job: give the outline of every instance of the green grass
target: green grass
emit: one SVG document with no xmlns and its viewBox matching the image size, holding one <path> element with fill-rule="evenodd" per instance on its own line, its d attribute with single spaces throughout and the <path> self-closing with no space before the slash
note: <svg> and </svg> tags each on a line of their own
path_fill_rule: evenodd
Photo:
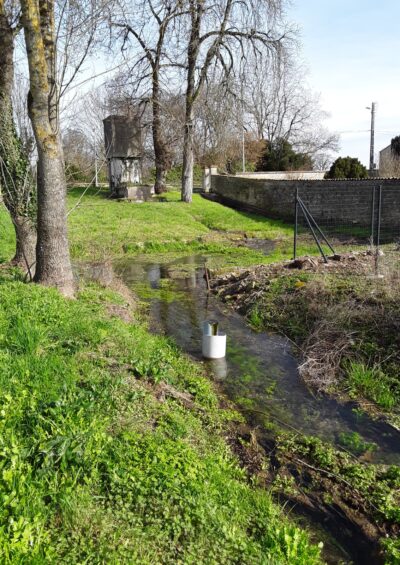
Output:
<svg viewBox="0 0 400 565">
<path fill-rule="evenodd" d="M 178 190 L 181 185 L 182 173 L 182 165 L 177 165 L 169 170 L 166 175 L 166 181 L 167 185 L 176 187 L 175 190 Z M 199 187 L 202 185 L 203 169 L 200 165 L 196 164 L 195 163 L 193 173 L 193 182 L 195 187 Z M 154 184 L 156 176 L 155 167 L 149 171 L 149 173 L 145 179 L 145 184 Z"/>
<path fill-rule="evenodd" d="M 235 210 L 205 199 L 195 193 L 191 206 L 181 202 L 179 192 L 169 192 L 164 196 L 165 200 L 145 203 L 120 202 L 108 198 L 109 192 L 105 190 L 74 188 L 69 190 L 67 199 L 68 209 L 72 212 L 69 216 L 69 233 L 71 254 L 73 261 L 101 261 L 144 254 L 181 254 L 196 253 L 214 256 L 210 266 L 232 268 L 273 262 L 293 258 L 293 227 L 283 222 Z M 11 259 L 14 249 L 14 233 L 7 211 L 0 207 L 0 262 Z M 276 246 L 268 256 L 259 251 L 238 245 L 235 239 L 242 240 L 244 232 L 250 238 L 254 237 L 276 241 Z M 317 249 L 313 243 L 302 240 L 298 248 L 298 255 L 317 254 Z"/>
<path fill-rule="evenodd" d="M 362 395 L 366 398 L 371 400 L 384 409 L 390 411 L 400 402 L 400 389 L 400 383 L 394 383 L 392 378 L 391 380 L 386 373 L 376 366 L 369 367 L 361 363 L 351 362 L 347 369 L 347 375 L 351 396 L 357 396 Z"/>
<path fill-rule="evenodd" d="M 237 264 L 252 264 L 282 257 L 291 257 L 293 228 L 279 221 L 237 211 L 207 200 L 195 194 L 191 205 L 180 202 L 178 193 L 167 193 L 165 202 L 153 202 L 138 204 L 107 199 L 107 192 L 96 193 L 91 189 L 85 194 L 79 207 L 72 212 L 69 219 L 71 248 L 73 258 L 81 260 L 95 260 L 143 253 L 184 252 L 203 252 L 232 254 Z M 226 232 L 244 232 L 250 237 L 268 238 L 281 241 L 276 251 L 269 259 L 261 253 L 247 248 L 239 248 L 226 238 Z M 70 209 L 76 205 L 83 189 L 69 190 L 68 203 Z"/>
<path fill-rule="evenodd" d="M 366 505 L 371 504 L 375 518 L 379 522 L 385 522 L 400 525 L 400 468 L 395 465 L 371 465 L 358 462 L 350 454 L 338 450 L 315 437 L 302 436 L 282 432 L 278 440 L 277 457 L 280 451 L 292 455 L 298 454 L 302 458 L 309 460 L 316 469 L 323 469 L 331 473 L 334 480 L 339 479 L 338 484 L 343 492 L 338 495 L 344 494 L 342 478 L 354 489 L 355 494 L 365 501 Z M 350 436 L 342 436 L 343 443 L 348 447 L 360 448 L 361 444 L 356 434 L 350 434 Z M 385 562 L 390 563 L 397 563 L 395 550 Z M 364 444 L 363 448 L 372 448 L 373 444 Z M 397 538 L 391 541 L 398 544 Z"/>
<path fill-rule="evenodd" d="M 339 444 L 348 450 L 352 453 L 357 456 L 363 455 L 368 452 L 373 451 L 377 447 L 375 443 L 365 442 L 360 435 L 356 432 L 341 432 L 339 435 Z"/>
<path fill-rule="evenodd" d="M 16 272 L 3 272 L 0 281 L 0 533 L 0 563 L 245 563 L 271 563 L 310 564 L 319 562 L 319 549 L 310 545 L 306 534 L 288 521 L 266 492 L 250 482 L 223 439 L 232 414 L 218 408 L 218 400 L 210 384 L 168 339 L 149 334 L 143 323 L 127 324 L 105 313 L 110 304 L 121 305 L 123 299 L 114 293 L 88 285 L 75 301 L 65 301 L 55 291 L 21 283 Z M 177 193 L 168 193 L 166 201 L 137 204 L 107 200 L 106 194 L 89 190 L 75 210 L 83 189 L 73 189 L 68 195 L 70 242 L 74 261 L 96 261 L 146 253 L 211 254 L 225 267 L 243 266 L 291 257 L 293 229 L 284 223 L 229 209 L 195 195 L 193 205 L 182 204 Z M 274 252 L 267 257 L 257 251 L 237 246 L 226 236 L 235 232 L 279 241 Z M 12 225 L 4 209 L 0 209 L 0 260 L 11 258 L 14 244 Z M 162 382 L 193 395 L 194 406 L 190 410 L 172 398 L 160 402 L 156 393 Z M 292 320 L 294 330 L 300 331 L 301 314 Z M 302 247 L 299 254 L 313 252 L 312 247 Z M 167 297 L 172 289 L 160 289 Z M 266 320 L 258 313 L 260 324 Z M 283 290 L 276 287 L 276 296 Z"/>
<path fill-rule="evenodd" d="M 11 222 L 9 214 L 4 206 L 5 205 L 0 205 L 0 263 L 10 260 L 13 256 L 15 252 L 15 240 L 14 229 Z"/>
<path fill-rule="evenodd" d="M 319 550 L 309 544 L 306 534 L 288 522 L 266 492 L 250 484 L 222 437 L 231 414 L 218 408 L 218 402 L 210 384 L 199 371 L 168 339 L 152 335 L 139 323 L 127 324 L 107 313 L 107 308 L 123 305 L 123 299 L 110 291 L 88 285 L 75 301 L 64 300 L 55 290 L 24 284 L 11 273 L 2 275 L 0 284 L 0 563 L 255 563 L 313 564 L 319 561 Z M 173 398 L 158 400 L 157 391 L 163 382 L 193 396 L 193 408 L 189 409 Z"/>
</svg>

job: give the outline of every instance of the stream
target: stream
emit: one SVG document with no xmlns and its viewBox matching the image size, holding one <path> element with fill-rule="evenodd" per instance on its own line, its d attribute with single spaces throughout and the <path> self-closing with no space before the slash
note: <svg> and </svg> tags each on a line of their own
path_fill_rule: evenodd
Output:
<svg viewBox="0 0 400 565">
<path fill-rule="evenodd" d="M 374 420 L 366 414 L 357 410 L 355 404 L 339 402 L 326 396 L 313 395 L 298 376 L 298 361 L 294 355 L 290 342 L 279 335 L 253 331 L 240 316 L 207 292 L 206 283 L 203 277 L 206 257 L 199 255 L 191 255 L 165 264 L 133 260 L 121 262 L 116 265 L 116 270 L 127 285 L 134 287 L 140 298 L 142 290 L 144 299 L 149 302 L 150 325 L 152 330 L 172 337 L 181 348 L 197 360 L 203 362 L 209 375 L 218 382 L 223 392 L 245 412 L 253 425 L 262 425 L 271 418 L 280 424 L 298 430 L 307 435 L 314 435 L 339 446 L 341 434 L 358 433 L 364 441 L 376 446 L 363 457 L 374 463 L 400 464 L 400 434 L 383 422 Z M 227 354 L 225 359 L 204 361 L 201 354 L 202 322 L 208 319 L 218 319 L 220 329 L 227 334 Z M 171 281 L 173 285 L 164 285 L 165 281 Z"/>
<path fill-rule="evenodd" d="M 374 420 L 351 403 L 341 403 L 326 396 L 313 395 L 298 375 L 298 363 L 289 341 L 281 336 L 269 333 L 253 331 L 240 316 L 207 291 L 204 275 L 204 265 L 208 258 L 201 255 L 191 255 L 168 262 L 149 260 L 137 258 L 118 262 L 114 267 L 124 283 L 133 288 L 136 294 L 149 304 L 150 330 L 170 336 L 187 353 L 204 366 L 209 376 L 218 383 L 218 387 L 242 412 L 250 425 L 266 429 L 272 422 L 283 428 L 293 429 L 308 435 L 316 436 L 339 447 L 341 437 L 345 434 L 357 433 L 366 444 L 374 444 L 374 448 L 363 454 L 362 459 L 373 463 L 400 464 L 400 434 L 386 423 Z M 318 535 L 324 533 L 324 558 L 331 563 L 365 563 L 356 547 L 343 548 L 332 528 L 323 528 L 318 522 L 307 519 L 305 525 L 309 526 Z M 227 353 L 225 359 L 209 361 L 203 359 L 201 353 L 202 322 L 209 319 L 218 320 L 220 329 L 227 334 Z"/>
</svg>

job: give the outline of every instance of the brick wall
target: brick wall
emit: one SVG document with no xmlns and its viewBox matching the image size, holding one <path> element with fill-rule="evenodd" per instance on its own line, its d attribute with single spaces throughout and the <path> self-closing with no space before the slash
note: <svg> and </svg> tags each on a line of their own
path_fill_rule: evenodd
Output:
<svg viewBox="0 0 400 565">
<path fill-rule="evenodd" d="M 351 225 L 368 226 L 371 222 L 372 196 L 374 187 L 382 185 L 382 211 L 381 222 L 383 228 L 398 228 L 400 224 L 400 179 L 379 179 L 335 181 L 294 181 L 260 180 L 218 175 L 213 175 L 212 180 L 212 191 L 223 203 L 245 210 L 288 221 L 293 221 L 295 192 L 297 187 L 301 197 L 317 221 L 324 223 L 333 222 L 347 223 Z"/>
</svg>

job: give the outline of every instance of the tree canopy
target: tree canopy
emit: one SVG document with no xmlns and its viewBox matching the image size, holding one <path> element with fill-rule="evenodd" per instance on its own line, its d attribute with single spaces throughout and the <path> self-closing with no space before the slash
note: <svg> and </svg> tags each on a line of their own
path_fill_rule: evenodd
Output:
<svg viewBox="0 0 400 565">
<path fill-rule="evenodd" d="M 399 156 L 400 154 L 400 136 L 395 136 L 391 141 L 391 150 L 393 155 Z"/>
<path fill-rule="evenodd" d="M 281 138 L 279 138 L 274 141 L 265 141 L 265 148 L 257 165 L 256 170 L 259 171 L 291 171 L 308 170 L 312 169 L 312 160 L 306 153 L 299 153 L 294 150 L 290 142 Z"/>
<path fill-rule="evenodd" d="M 335 160 L 330 169 L 326 174 L 324 178 L 331 179 L 351 179 L 368 178 L 368 173 L 367 168 L 356 158 L 348 157 L 340 157 Z"/>
</svg>

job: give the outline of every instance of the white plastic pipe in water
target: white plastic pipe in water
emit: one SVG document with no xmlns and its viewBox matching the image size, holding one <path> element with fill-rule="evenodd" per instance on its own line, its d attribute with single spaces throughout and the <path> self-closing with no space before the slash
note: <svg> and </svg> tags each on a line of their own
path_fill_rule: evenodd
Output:
<svg viewBox="0 0 400 565">
<path fill-rule="evenodd" d="M 216 335 L 218 331 L 218 322 L 214 320 L 207 320 L 203 322 L 203 336 L 205 335 L 209 336 L 214 335 Z"/>
<path fill-rule="evenodd" d="M 217 359 L 224 358 L 226 354 L 226 334 L 222 334 L 218 332 L 218 322 L 212 320 L 204 322 L 203 327 L 202 349 L 202 353 L 205 358 L 210 359 Z"/>
</svg>

